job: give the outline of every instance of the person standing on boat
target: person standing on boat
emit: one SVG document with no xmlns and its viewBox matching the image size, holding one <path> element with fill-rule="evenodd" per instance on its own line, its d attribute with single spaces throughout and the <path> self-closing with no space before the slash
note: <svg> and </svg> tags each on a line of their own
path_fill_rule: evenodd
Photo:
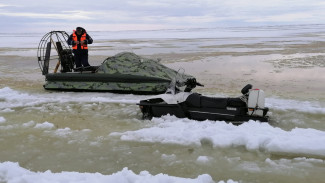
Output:
<svg viewBox="0 0 325 183">
<path fill-rule="evenodd" d="M 68 44 L 72 46 L 76 68 L 83 67 L 89 67 L 90 65 L 88 61 L 88 44 L 92 44 L 93 43 L 93 39 L 88 35 L 85 29 L 81 27 L 77 27 L 69 37 L 67 41 Z"/>
</svg>

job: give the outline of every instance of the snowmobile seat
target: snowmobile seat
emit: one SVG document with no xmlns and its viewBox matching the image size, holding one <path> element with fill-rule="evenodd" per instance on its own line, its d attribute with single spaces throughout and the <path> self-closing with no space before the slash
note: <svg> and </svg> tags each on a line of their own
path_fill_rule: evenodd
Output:
<svg viewBox="0 0 325 183">
<path fill-rule="evenodd" d="M 203 96 L 197 93 L 192 93 L 194 94 L 189 95 L 187 99 L 186 100 L 186 104 L 191 107 L 196 107 L 201 108 L 199 107 L 214 108 L 227 108 L 228 98 L 219 98 L 209 97 Z"/>
<path fill-rule="evenodd" d="M 240 98 L 228 98 L 228 106 L 233 107 L 246 107 L 246 103 L 241 100 Z"/>
<path fill-rule="evenodd" d="M 201 95 L 197 93 L 192 93 L 194 94 L 189 95 L 186 100 L 186 104 L 191 107 L 200 107 L 200 99 Z"/>
<path fill-rule="evenodd" d="M 194 94 L 189 95 L 187 99 L 186 100 L 186 104 L 191 107 L 198 107 L 198 108 L 202 107 L 211 108 L 220 108 L 220 109 L 228 107 L 245 107 L 246 105 L 245 101 L 244 103 L 240 98 L 221 98 L 209 97 L 203 96 L 197 93 L 192 93 Z"/>
<path fill-rule="evenodd" d="M 228 99 L 229 98 L 218 98 L 202 96 L 201 99 L 201 107 L 214 108 L 225 108 L 227 107 Z"/>
</svg>

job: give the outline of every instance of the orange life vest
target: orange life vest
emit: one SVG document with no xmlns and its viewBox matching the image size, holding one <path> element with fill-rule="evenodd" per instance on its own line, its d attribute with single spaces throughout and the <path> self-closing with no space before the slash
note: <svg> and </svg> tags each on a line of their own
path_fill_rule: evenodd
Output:
<svg viewBox="0 0 325 183">
<path fill-rule="evenodd" d="M 74 32 L 76 32 L 74 29 L 73 33 L 72 38 L 74 42 L 77 42 L 78 40 L 76 33 Z M 86 40 L 86 33 L 84 33 L 81 35 L 80 42 Z M 81 49 L 88 49 L 88 48 L 87 44 L 82 44 L 81 47 Z M 76 50 L 78 46 L 77 44 L 76 44 L 72 46 L 72 49 Z"/>
</svg>

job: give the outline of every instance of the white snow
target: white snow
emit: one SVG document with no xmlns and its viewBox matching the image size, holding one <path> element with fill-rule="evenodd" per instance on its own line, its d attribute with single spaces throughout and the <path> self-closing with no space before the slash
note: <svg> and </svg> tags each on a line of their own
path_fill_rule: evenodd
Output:
<svg viewBox="0 0 325 183">
<path fill-rule="evenodd" d="M 291 154 L 313 156 L 320 156 L 325 157 L 325 132 L 320 130 L 312 129 L 295 128 L 290 131 L 286 131 L 272 126 L 267 123 L 263 123 L 252 121 L 237 126 L 224 122 L 207 121 L 199 122 L 187 119 L 180 119 L 173 116 L 164 116 L 161 118 L 152 118 L 153 125 L 149 127 L 133 131 L 129 131 L 118 133 L 117 132 L 109 134 L 112 136 L 120 136 L 120 140 L 146 142 L 170 144 L 191 145 L 196 145 L 200 146 L 202 142 L 209 141 L 215 147 L 219 147 L 223 148 L 244 146 L 249 151 L 264 151 L 276 154 Z"/>
<path fill-rule="evenodd" d="M 109 175 L 105 175 L 98 173 L 90 173 L 68 172 L 53 173 L 49 170 L 44 172 L 33 172 L 24 168 L 20 167 L 18 163 L 8 162 L 0 163 L 0 181 L 10 183 L 78 183 L 88 183 L 92 182 L 103 183 L 164 183 L 214 183 L 210 175 L 206 174 L 199 175 L 198 177 L 193 179 L 189 178 L 184 178 L 171 176 L 161 173 L 156 175 L 152 175 L 147 171 L 142 171 L 138 174 L 136 174 L 131 170 L 124 168 L 120 171 Z M 232 180 L 228 180 L 227 183 L 236 183 Z M 226 181 L 219 181 L 219 183 L 223 183 Z"/>
<path fill-rule="evenodd" d="M 22 126 L 27 128 L 30 127 L 34 126 L 35 124 L 35 122 L 33 121 L 28 121 L 30 122 L 23 123 Z"/>
<path fill-rule="evenodd" d="M 6 119 L 4 117 L 0 116 L 0 124 L 7 122 L 6 121 Z"/>
<path fill-rule="evenodd" d="M 39 124 L 41 123 L 36 124 L 34 128 L 45 129 L 50 129 L 54 127 L 54 124 L 53 123 L 45 122 L 43 123 Z"/>
<path fill-rule="evenodd" d="M 205 164 L 209 162 L 211 158 L 207 156 L 200 156 L 197 158 L 197 162 L 203 164 Z"/>
</svg>

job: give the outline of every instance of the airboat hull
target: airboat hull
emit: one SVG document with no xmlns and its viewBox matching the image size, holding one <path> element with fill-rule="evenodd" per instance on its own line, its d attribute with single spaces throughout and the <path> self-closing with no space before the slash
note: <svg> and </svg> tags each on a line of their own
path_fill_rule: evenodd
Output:
<svg viewBox="0 0 325 183">
<path fill-rule="evenodd" d="M 148 94 L 157 94 L 164 93 L 169 85 L 170 81 L 171 80 L 153 77 L 148 77 L 133 75 L 109 74 L 79 73 L 61 73 L 53 74 L 46 74 L 46 82 L 43 87 L 48 90 L 78 91 L 96 91 L 117 93 Z"/>
</svg>

